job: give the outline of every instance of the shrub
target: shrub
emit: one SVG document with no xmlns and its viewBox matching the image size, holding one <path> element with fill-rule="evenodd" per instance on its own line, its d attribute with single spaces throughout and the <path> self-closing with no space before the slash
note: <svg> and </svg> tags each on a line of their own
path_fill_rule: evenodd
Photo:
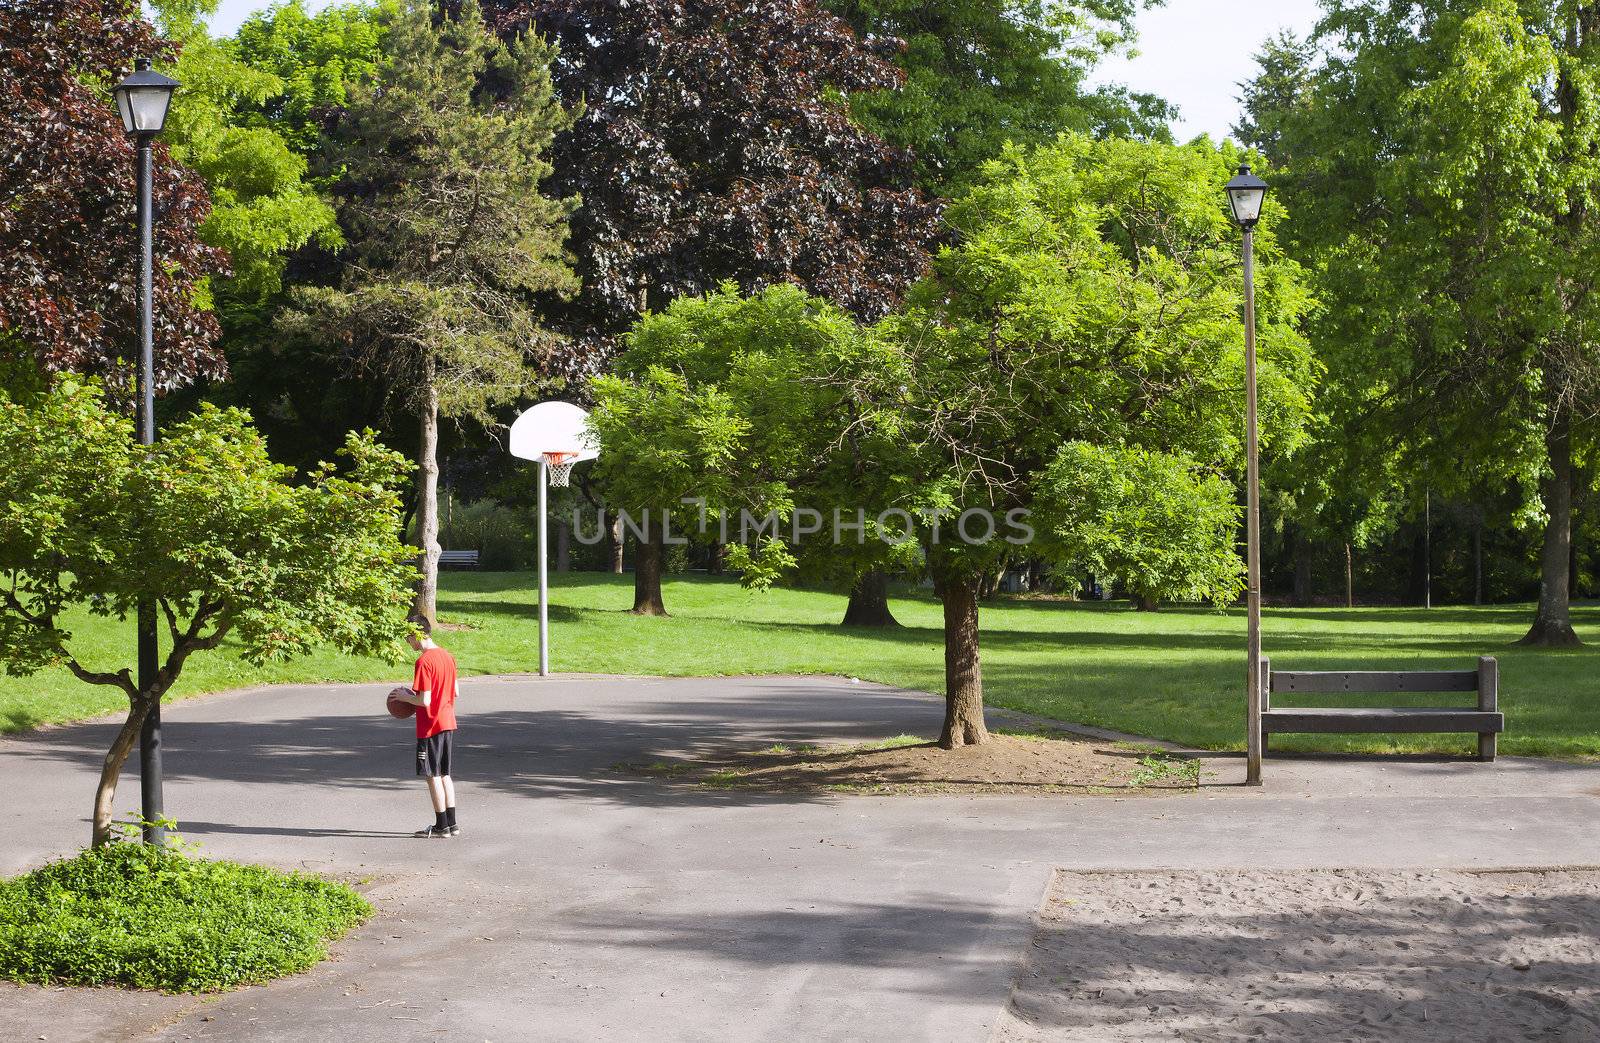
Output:
<svg viewBox="0 0 1600 1043">
<path fill-rule="evenodd" d="M 479 551 L 481 568 L 488 571 L 507 571 L 532 567 L 535 562 L 536 552 L 533 528 L 536 520 L 531 513 L 526 515 L 493 500 L 486 499 L 469 502 L 455 502 L 450 507 L 447 524 L 441 526 L 440 539 L 441 546 L 450 549 Z M 553 521 L 551 527 L 552 547 L 555 539 Z"/>
<path fill-rule="evenodd" d="M 280 872 L 266 867 L 192 858 L 176 850 L 115 842 L 0 883 L 0 976 L 17 982 L 123 986 L 177 992 L 209 992 L 260 983 L 308 969 L 327 957 L 326 945 L 366 919 L 372 907 L 350 887 L 305 874 Z"/>
</svg>

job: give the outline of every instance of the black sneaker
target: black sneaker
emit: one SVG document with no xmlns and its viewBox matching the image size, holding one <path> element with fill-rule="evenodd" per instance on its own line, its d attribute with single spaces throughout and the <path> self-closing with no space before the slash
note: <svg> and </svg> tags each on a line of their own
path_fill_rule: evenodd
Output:
<svg viewBox="0 0 1600 1043">
<path fill-rule="evenodd" d="M 416 838 L 447 838 L 453 834 L 449 827 L 439 827 L 435 825 L 430 825 L 424 829 L 415 832 L 411 835 Z"/>
<path fill-rule="evenodd" d="M 456 837 L 461 835 L 460 825 L 452 824 L 446 827 L 448 836 L 452 837 Z"/>
</svg>

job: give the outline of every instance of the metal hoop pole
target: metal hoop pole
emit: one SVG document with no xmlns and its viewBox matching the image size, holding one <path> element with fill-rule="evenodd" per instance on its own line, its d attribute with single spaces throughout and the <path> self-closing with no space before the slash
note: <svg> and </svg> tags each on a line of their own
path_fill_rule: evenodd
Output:
<svg viewBox="0 0 1600 1043">
<path fill-rule="evenodd" d="M 1246 785 L 1262 785 L 1262 684 L 1260 540 L 1256 368 L 1256 348 L 1253 231 L 1246 227 L 1243 239 L 1244 307 L 1246 352 L 1247 490 L 1247 700 Z"/>
<path fill-rule="evenodd" d="M 547 505 L 548 463 L 541 457 L 538 466 L 538 517 L 537 521 L 538 545 L 538 583 L 539 675 L 546 676 L 550 675 L 548 628 L 548 584 L 546 548 L 547 544 Z"/>
</svg>

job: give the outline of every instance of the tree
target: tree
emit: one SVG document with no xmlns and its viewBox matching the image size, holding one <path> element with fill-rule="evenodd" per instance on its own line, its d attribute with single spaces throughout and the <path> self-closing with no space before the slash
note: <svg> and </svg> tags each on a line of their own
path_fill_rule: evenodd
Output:
<svg viewBox="0 0 1600 1043">
<path fill-rule="evenodd" d="M 562 345 L 542 327 L 530 303 L 534 294 L 567 292 L 576 287 L 562 248 L 571 203 L 542 196 L 539 186 L 550 170 L 543 153 L 571 119 L 556 100 L 549 80 L 550 47 L 528 33 L 501 44 L 484 26 L 476 6 L 470 2 L 433 25 L 428 5 L 417 3 L 402 9 L 384 38 L 388 62 L 374 84 L 357 86 L 329 142 L 327 164 L 343 172 L 334 192 L 349 250 L 340 287 L 298 289 L 299 310 L 285 318 L 285 328 L 326 342 L 384 384 L 395 404 L 417 418 L 420 430 L 417 529 L 422 551 L 416 609 L 432 620 L 435 610 L 438 553 L 438 430 L 440 417 L 487 419 L 490 407 L 520 398 L 537 380 L 562 371 Z"/>
<path fill-rule="evenodd" d="M 560 46 L 553 74 L 561 97 L 585 110 L 552 151 L 554 191 L 582 196 L 583 204 L 571 227 L 584 289 L 561 315 L 568 328 L 600 351 L 644 312 L 684 295 L 703 295 L 730 279 L 746 290 L 789 281 L 861 316 L 883 315 L 922 272 L 936 230 L 937 208 L 912 187 L 910 157 L 853 124 L 842 94 L 897 88 L 901 80 L 883 45 L 869 46 L 811 0 L 752 5 L 723 0 L 646 0 L 626 5 L 604 0 L 496 0 L 489 7 L 502 31 L 534 26 Z M 591 372 L 604 364 L 602 353 L 590 359 Z"/>
<path fill-rule="evenodd" d="M 216 295 L 224 326 L 254 323 L 280 288 L 287 255 L 314 239 L 330 249 L 340 242 L 335 212 L 307 180 L 308 163 L 275 127 L 253 119 L 254 112 L 286 93 L 287 85 L 280 77 L 243 61 L 231 41 L 213 40 L 205 27 L 219 0 L 156 0 L 154 5 L 162 32 L 182 46 L 177 62 L 168 71 L 184 85 L 174 96 L 165 135 L 174 159 L 204 178 L 213 206 L 198 232 L 202 242 L 226 250 L 232 262 L 232 277 L 217 281 Z"/>
<path fill-rule="evenodd" d="M 1314 37 L 1323 53 L 1306 104 L 1280 119 L 1282 149 L 1297 165 L 1280 180 L 1296 215 L 1291 235 L 1325 275 L 1319 337 L 1337 380 L 1360 388 L 1368 424 L 1399 439 L 1403 473 L 1455 479 L 1537 472 L 1544 522 L 1540 599 L 1527 643 L 1571 645 L 1569 570 L 1575 458 L 1592 446 L 1600 380 L 1600 354 L 1591 335 L 1600 301 L 1591 287 L 1600 247 L 1590 201 L 1600 185 L 1600 88 L 1589 71 L 1600 35 L 1600 6 L 1584 3 L 1522 3 L 1506 0 L 1378 6 L 1336 0 Z M 1470 476 L 1457 465 L 1462 458 L 1477 462 Z"/>
<path fill-rule="evenodd" d="M 892 63 L 893 41 L 863 41 L 815 0 L 750 5 L 732 0 L 494 0 L 486 6 L 503 32 L 534 26 L 560 45 L 553 76 L 562 98 L 586 108 L 574 126 L 554 143 L 552 191 L 582 197 L 572 223 L 572 241 L 584 289 L 567 304 L 550 308 L 551 319 L 589 351 L 572 359 L 579 372 L 599 373 L 618 349 L 621 335 L 642 315 L 679 297 L 705 295 L 730 280 L 746 292 L 786 281 L 866 319 L 884 315 L 926 269 L 927 252 L 938 232 L 938 207 L 915 188 L 912 158 L 856 124 L 847 97 L 898 88 L 903 77 Z M 648 572 L 635 571 L 637 601 L 660 602 Z"/>
<path fill-rule="evenodd" d="M 1066 136 L 1047 149 L 1009 151 L 948 214 L 959 235 L 901 309 L 870 328 L 840 325 L 818 309 L 793 306 L 789 321 L 773 321 L 774 290 L 739 306 L 722 299 L 679 306 L 640 325 L 633 344 L 658 331 L 672 335 L 643 378 L 608 377 L 597 389 L 602 440 L 617 426 L 642 445 L 666 445 L 678 435 L 671 411 L 642 408 L 607 419 L 609 399 L 650 400 L 652 384 L 670 383 L 673 397 L 719 403 L 714 427 L 730 439 L 707 468 L 698 483 L 795 516 L 808 506 L 830 521 L 838 507 L 871 515 L 865 538 L 895 547 L 933 579 L 945 616 L 946 712 L 940 742 L 948 748 L 985 741 L 977 611 L 981 578 L 1020 546 L 1030 525 L 1042 535 L 1032 550 L 1064 568 L 1113 568 L 1157 596 L 1230 598 L 1239 588 L 1233 489 L 1220 476 L 1237 469 L 1243 454 L 1243 366 L 1238 237 L 1224 210 L 1222 189 L 1236 158 L 1231 151 Z M 1282 257 L 1272 229 L 1283 213 L 1272 203 L 1258 232 L 1262 419 L 1267 443 L 1287 451 L 1299 436 L 1315 371 L 1299 327 L 1309 302 L 1298 267 Z M 801 563 L 807 554 L 766 538 L 729 557 L 756 586 Z M 857 561 L 858 547 L 824 537 L 815 552 Z M 732 360 L 708 371 L 697 360 L 719 356 Z M 635 455 L 640 471 L 659 466 Z M 1085 492 L 1085 479 L 1108 487 Z"/>
<path fill-rule="evenodd" d="M 1302 40 L 1291 31 L 1282 29 L 1277 36 L 1268 39 L 1253 58 L 1261 70 L 1254 78 L 1239 85 L 1242 92 L 1238 99 L 1242 116 L 1233 129 L 1240 143 L 1259 152 L 1280 168 L 1293 167 L 1293 157 L 1285 153 L 1285 124 L 1297 118 L 1308 103 L 1314 80 L 1313 71 L 1317 47 L 1309 40 Z"/>
<path fill-rule="evenodd" d="M 148 713 L 174 685 L 189 657 L 234 638 L 246 660 L 256 664 L 293 657 L 324 643 L 362 654 L 394 652 L 407 631 L 404 607 L 409 597 L 410 551 L 396 539 L 397 492 L 404 461 L 369 438 L 352 435 L 347 444 L 348 470 L 342 475 L 326 464 L 301 482 L 268 458 L 265 446 L 240 412 L 207 407 L 169 428 L 153 450 L 134 443 L 132 423 L 108 411 L 97 385 L 71 376 L 0 397 L 0 548 L 0 658 L 9 674 L 25 675 L 60 663 L 81 681 L 118 688 L 128 697 L 129 711 L 103 762 L 95 796 L 92 841 L 96 847 L 110 839 L 113 802 L 120 771 Z M 155 676 L 142 688 L 128 668 L 109 670 L 90 663 L 65 617 L 71 610 L 124 619 L 144 599 L 157 604 L 168 630 L 169 651 Z"/>
<path fill-rule="evenodd" d="M 139 254 L 135 216 L 135 150 L 123 130 L 109 92 L 136 54 L 168 60 L 174 52 L 124 0 L 12 0 L 0 4 L 0 43 L 11 58 L 0 91 L 7 146 L 0 158 L 0 352 L 29 355 L 45 368 L 106 375 L 116 392 L 126 397 L 137 348 L 136 272 Z M 155 223 L 153 296 L 156 384 L 164 389 L 226 372 L 209 303 L 209 278 L 227 272 L 226 256 L 198 236 L 210 205 L 201 179 L 173 162 L 164 144 L 156 143 L 152 194 L 160 220 Z"/>
<path fill-rule="evenodd" d="M 394 17 L 396 6 L 387 0 L 331 4 L 310 15 L 301 0 L 291 0 L 252 15 L 241 24 L 230 44 L 234 53 L 247 67 L 275 77 L 282 85 L 281 91 L 256 99 L 240 99 L 239 108 L 246 126 L 269 126 L 298 153 L 309 156 L 319 148 L 325 123 L 335 118 L 351 98 L 352 89 L 379 74 L 385 25 Z"/>
<path fill-rule="evenodd" d="M 1087 81 L 1100 60 L 1133 42 L 1136 11 L 1156 4 L 1134 0 L 831 0 L 830 5 L 864 39 L 899 38 L 905 45 L 895 59 L 907 78 L 900 90 L 863 92 L 852 99 L 852 109 L 866 128 L 915 155 L 918 179 L 927 189 L 942 196 L 954 197 L 980 177 L 983 164 L 998 156 L 1006 143 L 1028 146 L 1046 144 L 1065 130 L 1104 136 L 1164 137 L 1174 109 L 1158 97 L 1109 86 L 1091 89 Z"/>
<path fill-rule="evenodd" d="M 208 139 L 226 147 L 236 139 L 245 145 L 238 162 L 231 147 L 217 149 L 217 178 L 241 205 L 228 233 L 255 244 L 248 252 L 261 259 L 259 280 L 239 276 L 218 285 L 218 310 L 231 380 L 201 385 L 192 396 L 248 409 L 278 460 L 306 469 L 338 450 L 344 431 L 375 426 L 392 446 L 413 446 L 412 428 L 394 429 L 381 392 L 372 381 L 350 380 L 348 359 L 331 357 L 324 346 L 306 337 L 286 335 L 274 321 L 290 297 L 283 284 L 334 286 L 343 275 L 336 251 L 342 240 L 335 216 L 324 200 L 337 171 L 314 176 L 307 167 L 321 161 L 322 129 L 336 121 L 356 85 L 377 75 L 385 17 L 392 17 L 392 5 L 338 4 L 309 16 L 299 2 L 289 2 L 250 16 L 231 39 L 204 42 L 208 54 L 224 72 L 215 105 L 202 100 Z M 226 88 L 236 67 L 252 82 L 270 81 L 271 88 L 242 92 Z M 193 93 L 191 72 L 179 70 L 186 85 L 179 102 Z M 195 49 L 188 43 L 182 61 L 189 62 Z M 332 217 L 332 227 L 321 224 L 321 214 Z M 308 242 L 300 242 L 313 224 L 316 228 Z"/>
<path fill-rule="evenodd" d="M 649 511 L 650 524 L 640 541 L 636 572 L 657 573 L 664 512 L 677 514 L 676 536 L 705 525 L 701 538 L 732 545 L 732 563 L 753 578 L 746 542 L 765 552 L 757 585 L 798 564 L 812 577 L 850 584 L 876 568 L 912 566 L 910 557 L 870 535 L 870 521 L 852 546 L 818 548 L 792 540 L 785 549 L 779 533 L 795 531 L 797 510 L 808 512 L 803 529 L 832 520 L 835 507 L 852 520 L 858 507 L 874 518 L 879 509 L 861 499 L 858 478 L 867 458 L 836 451 L 833 445 L 850 406 L 820 378 L 859 352 L 854 342 L 867 335 L 849 314 L 792 286 L 778 285 L 745 297 L 730 283 L 706 297 L 684 297 L 639 321 L 615 363 L 616 373 L 594 380 L 591 422 L 604 447 L 597 467 L 609 501 L 625 508 L 637 522 Z M 655 581 L 636 587 L 635 614 L 665 614 Z"/>
<path fill-rule="evenodd" d="M 946 530 L 924 523 L 918 534 L 945 613 L 946 717 L 940 743 L 948 747 L 984 742 L 977 598 L 983 575 L 1013 548 L 1004 541 L 951 538 L 946 528 L 974 510 L 1005 518 L 1026 509 L 1039 531 L 1057 534 L 1038 546 L 1058 568 L 1110 561 L 1155 596 L 1208 594 L 1223 600 L 1238 590 L 1238 568 L 1215 521 L 1233 509 L 1223 487 L 1203 473 L 1233 471 L 1242 460 L 1242 358 L 1237 233 L 1224 212 L 1222 188 L 1237 157 L 1202 143 L 1184 147 L 1064 136 L 1056 145 L 1029 153 L 1011 149 L 949 214 L 961 238 L 935 261 L 933 275 L 913 293 L 905 310 L 885 322 L 886 357 L 860 369 L 853 396 L 876 405 L 873 423 L 904 443 L 874 469 L 937 508 Z M 1270 210 L 1258 233 L 1261 417 L 1266 442 L 1288 448 L 1298 436 L 1315 372 L 1298 326 L 1309 303 L 1297 266 L 1283 258 L 1271 229 L 1279 214 Z M 1067 511 L 1065 475 L 1098 460 L 1097 469 L 1138 465 L 1124 493 L 1094 501 L 1111 514 L 1087 518 Z M 1165 512 L 1158 499 L 1168 491 L 1206 509 L 1187 515 L 1192 540 L 1144 536 Z M 1094 557 L 1069 551 L 1096 546 Z"/>
</svg>

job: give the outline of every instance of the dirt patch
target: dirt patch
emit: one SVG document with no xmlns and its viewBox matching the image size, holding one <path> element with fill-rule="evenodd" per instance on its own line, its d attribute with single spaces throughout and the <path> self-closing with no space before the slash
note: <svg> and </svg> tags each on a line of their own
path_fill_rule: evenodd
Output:
<svg viewBox="0 0 1600 1043">
<path fill-rule="evenodd" d="M 1274 1040 L 1404 1041 L 1408 1043 L 1460 1043 L 1467 1040 L 1600 1040 L 1600 981 L 1595 974 L 1595 939 L 1600 933 L 1600 873 L 1591 871 L 1497 872 L 1320 870 L 1300 872 L 1061 872 L 1054 879 L 1008 1010 L 993 1037 L 996 1043 L 1115 1043 L 1175 1038 L 1191 1043 Z"/>
<path fill-rule="evenodd" d="M 705 788 L 874 793 L 1119 793 L 1196 789 L 1202 776 L 1201 762 L 1154 746 L 1093 740 L 1056 732 L 993 733 L 990 743 L 946 751 L 925 738 L 906 736 L 850 746 L 821 747 L 778 744 L 766 748 L 692 760 L 666 760 L 617 766 L 617 770 Z"/>
</svg>

